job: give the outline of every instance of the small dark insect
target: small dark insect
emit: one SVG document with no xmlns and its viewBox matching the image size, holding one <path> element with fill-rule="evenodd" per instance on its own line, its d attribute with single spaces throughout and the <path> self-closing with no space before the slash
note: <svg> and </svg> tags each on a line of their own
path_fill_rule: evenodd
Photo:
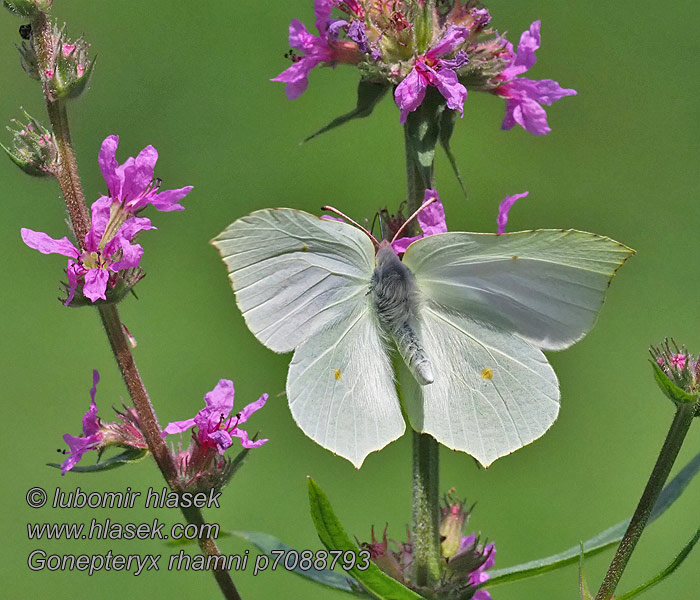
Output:
<svg viewBox="0 0 700 600">
<path fill-rule="evenodd" d="M 23 39 L 28 40 L 30 39 L 32 31 L 31 28 L 31 24 L 24 24 L 19 27 L 19 34 Z"/>
</svg>

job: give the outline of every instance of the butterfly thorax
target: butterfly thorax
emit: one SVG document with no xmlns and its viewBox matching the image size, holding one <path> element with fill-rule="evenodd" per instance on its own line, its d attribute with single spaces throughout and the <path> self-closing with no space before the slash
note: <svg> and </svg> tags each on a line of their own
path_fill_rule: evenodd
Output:
<svg viewBox="0 0 700 600">
<path fill-rule="evenodd" d="M 376 267 L 372 277 L 370 290 L 374 311 L 383 329 L 394 341 L 401 355 L 418 382 L 424 385 L 433 382 L 432 369 L 423 349 L 416 331 L 418 323 L 419 293 L 413 274 L 399 259 L 388 242 L 383 241 L 376 255 Z"/>
</svg>

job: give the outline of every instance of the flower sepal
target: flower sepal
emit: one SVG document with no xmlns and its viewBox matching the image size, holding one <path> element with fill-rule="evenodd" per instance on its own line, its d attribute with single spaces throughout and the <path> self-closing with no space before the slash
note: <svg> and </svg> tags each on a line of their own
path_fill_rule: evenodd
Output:
<svg viewBox="0 0 700 600">
<path fill-rule="evenodd" d="M 131 292 L 136 295 L 133 289 L 138 282 L 145 277 L 145 273 L 141 268 L 137 267 L 124 270 L 117 273 L 110 273 L 109 278 L 105 292 L 105 299 L 99 298 L 92 300 L 83 293 L 84 281 L 78 285 L 72 297 L 70 296 L 71 290 L 70 284 L 66 282 L 62 282 L 62 292 L 66 295 L 62 298 L 58 298 L 64 305 L 75 308 L 86 306 L 94 306 L 116 304 L 120 302 Z"/>
<path fill-rule="evenodd" d="M 662 391 L 675 405 L 699 403 L 700 399 L 700 358 L 692 356 L 683 345 L 680 349 L 675 341 L 666 339 L 659 347 L 651 346 L 650 351 L 652 358 L 651 363 L 654 373 L 654 378 Z"/>
<path fill-rule="evenodd" d="M 664 394 L 675 404 L 699 402 L 700 398 L 700 394 L 696 393 L 688 393 L 674 383 L 656 362 L 650 360 L 654 373 L 655 380 Z"/>
<path fill-rule="evenodd" d="M 40 12 L 46 12 L 51 6 L 54 0 L 3 0 L 2 4 L 10 12 L 18 16 L 26 18 L 32 18 Z"/>
<path fill-rule="evenodd" d="M 58 157 L 57 147 L 55 138 L 49 130 L 25 111 L 26 124 L 13 119 L 7 129 L 12 135 L 12 142 L 9 148 L 1 144 L 0 146 L 7 154 L 11 161 L 27 174 L 38 177 L 55 175 Z"/>
</svg>

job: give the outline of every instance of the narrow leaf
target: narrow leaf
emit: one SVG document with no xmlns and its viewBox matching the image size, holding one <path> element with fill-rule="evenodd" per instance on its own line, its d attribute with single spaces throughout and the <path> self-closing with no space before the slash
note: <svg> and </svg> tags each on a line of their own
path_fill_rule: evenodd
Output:
<svg viewBox="0 0 700 600">
<path fill-rule="evenodd" d="M 407 165 L 411 165 L 407 176 L 414 181 L 409 181 L 409 185 L 415 189 L 426 189 L 433 188 L 433 165 L 435 150 L 440 134 L 441 116 L 445 109 L 444 100 L 435 87 L 429 87 L 424 100 L 416 110 L 408 114 L 404 127 L 407 161 Z"/>
<path fill-rule="evenodd" d="M 114 456 L 102 462 L 89 466 L 75 466 L 68 472 L 73 473 L 82 473 L 106 471 L 142 460 L 148 453 L 147 449 L 130 448 L 121 453 Z M 60 469 L 62 465 L 55 463 L 47 463 L 48 466 Z"/>
<path fill-rule="evenodd" d="M 308 478 L 308 487 L 311 513 L 317 532 L 322 543 L 330 550 L 350 551 L 355 553 L 359 553 L 359 548 L 349 537 L 338 520 L 327 497 L 313 479 Z M 423 598 L 384 573 L 373 563 L 368 558 L 366 562 L 358 555 L 357 565 L 362 566 L 362 570 L 355 566 L 349 571 L 354 577 L 376 600 L 419 600 Z M 364 569 L 366 563 L 368 568 Z"/>
<path fill-rule="evenodd" d="M 580 547 L 579 562 L 579 586 L 580 600 L 593 600 L 593 597 L 589 590 L 585 576 L 584 567 L 584 563 L 585 555 L 584 550 L 582 542 L 579 547 Z"/>
<path fill-rule="evenodd" d="M 617 600 L 628 600 L 633 598 L 662 581 L 676 570 L 689 554 L 700 538 L 700 529 L 698 529 L 693 537 L 686 545 L 675 559 L 663 570 L 653 578 L 647 582 L 628 592 L 622 595 L 617 597 Z"/>
<path fill-rule="evenodd" d="M 292 571 L 303 577 L 328 587 L 350 593 L 354 593 L 357 588 L 357 585 L 351 578 L 344 576 L 329 569 L 317 569 L 303 570 L 297 567 Z M 252 543 L 260 549 L 264 553 L 272 556 L 273 560 L 279 556 L 279 551 L 290 552 L 299 553 L 288 546 L 275 537 L 265 533 L 249 531 L 234 531 L 233 534 Z M 279 561 L 284 564 L 284 558 Z M 271 553 L 277 551 L 274 555 Z"/>
<path fill-rule="evenodd" d="M 375 83 L 368 81 L 360 80 L 357 92 L 357 103 L 355 108 L 351 111 L 338 117 L 322 128 L 305 139 L 302 144 L 318 136 L 355 119 L 364 118 L 370 115 L 389 89 L 389 85 Z"/>
<path fill-rule="evenodd" d="M 444 110 L 442 114 L 440 127 L 439 138 L 441 144 L 446 154 L 463 193 L 465 199 L 468 199 L 468 193 L 457 164 L 456 159 L 451 149 L 450 143 L 457 117 L 457 111 L 453 110 Z"/>
<path fill-rule="evenodd" d="M 580 555 L 580 547 L 577 545 L 561 553 L 503 569 L 495 570 L 490 572 L 491 577 L 487 584 L 489 588 L 500 584 L 539 575 L 565 566 L 574 563 Z M 700 469 L 700 452 L 686 464 L 680 472 L 664 487 L 650 516 L 648 523 L 652 522 L 664 513 L 680 496 L 690 482 Z M 631 519 L 626 519 L 598 534 L 583 543 L 584 553 L 587 557 L 598 553 L 618 543 L 622 538 Z"/>
</svg>

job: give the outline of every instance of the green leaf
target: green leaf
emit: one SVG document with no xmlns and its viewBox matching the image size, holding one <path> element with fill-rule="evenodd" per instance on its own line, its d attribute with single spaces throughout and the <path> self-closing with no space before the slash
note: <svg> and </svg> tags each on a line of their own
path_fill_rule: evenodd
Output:
<svg viewBox="0 0 700 600">
<path fill-rule="evenodd" d="M 303 570 L 297 567 L 293 572 L 303 577 L 328 587 L 350 593 L 355 593 L 358 586 L 351 578 L 344 576 L 329 569 L 316 570 L 318 569 Z M 291 548 L 275 537 L 265 533 L 249 531 L 234 531 L 233 534 L 252 543 L 256 546 L 263 552 L 271 556 L 275 559 L 279 554 L 272 555 L 272 551 L 296 552 Z"/>
<path fill-rule="evenodd" d="M 358 552 L 359 548 L 349 537 L 338 520 L 327 497 L 313 479 L 308 478 L 308 487 L 311 513 L 317 532 L 322 543 L 330 550 L 336 550 Z M 372 562 L 368 560 L 369 566 L 365 571 L 354 566 L 350 571 L 354 578 L 369 592 L 372 597 L 381 600 L 419 600 L 423 598 L 384 573 Z M 358 560 L 358 564 L 362 564 L 362 560 Z"/>
<path fill-rule="evenodd" d="M 584 561 L 585 555 L 583 545 L 581 542 L 579 553 L 579 586 L 580 600 L 594 600 L 594 599 L 588 587 L 584 571 Z"/>
<path fill-rule="evenodd" d="M 433 188 L 433 164 L 436 145 L 440 135 L 441 117 L 445 107 L 444 99 L 435 88 L 429 87 L 426 92 L 425 99 L 415 111 L 409 113 L 404 126 L 408 173 L 409 180 L 408 185 L 409 189 L 426 189 Z"/>
<path fill-rule="evenodd" d="M 674 402 L 687 403 L 695 403 L 700 397 L 700 395 L 696 394 L 691 394 L 681 389 L 667 376 L 656 362 L 652 360 L 649 361 L 653 368 L 654 372 L 654 376 L 657 383 L 666 396 Z"/>
<path fill-rule="evenodd" d="M 123 452 L 112 457 L 102 462 L 89 466 L 75 466 L 68 472 L 73 473 L 84 473 L 105 471 L 113 469 L 142 460 L 148 453 L 148 449 L 129 448 Z M 62 465 L 54 463 L 47 463 L 48 466 L 60 469 Z"/>
<path fill-rule="evenodd" d="M 580 547 L 576 545 L 561 553 L 502 569 L 490 571 L 491 577 L 485 585 L 490 588 L 496 585 L 539 575 L 565 566 L 574 563 L 580 555 Z M 700 452 L 689 461 L 677 475 L 664 487 L 650 516 L 648 523 L 652 522 L 660 516 L 678 499 L 689 483 L 700 470 Z M 626 519 L 609 528 L 583 543 L 584 554 L 588 557 L 598 553 L 618 543 L 622 538 L 631 519 Z"/>
<path fill-rule="evenodd" d="M 458 113 L 454 110 L 444 110 L 441 119 L 439 137 L 440 142 L 446 154 L 463 193 L 465 199 L 468 199 L 468 193 L 457 164 L 456 159 L 451 149 L 450 140 L 453 133 Z"/>
<path fill-rule="evenodd" d="M 700 538 L 700 529 L 698 529 L 693 537 L 684 547 L 676 558 L 662 571 L 650 580 L 627 593 L 617 597 L 617 600 L 628 600 L 633 598 L 662 581 L 676 570 L 689 554 Z"/>
<path fill-rule="evenodd" d="M 305 139 L 302 143 L 307 142 L 315 137 L 355 119 L 368 117 L 386 93 L 390 86 L 383 84 L 374 83 L 370 81 L 360 80 L 357 92 L 357 101 L 356 108 L 349 112 L 338 117 L 322 128 Z"/>
</svg>

